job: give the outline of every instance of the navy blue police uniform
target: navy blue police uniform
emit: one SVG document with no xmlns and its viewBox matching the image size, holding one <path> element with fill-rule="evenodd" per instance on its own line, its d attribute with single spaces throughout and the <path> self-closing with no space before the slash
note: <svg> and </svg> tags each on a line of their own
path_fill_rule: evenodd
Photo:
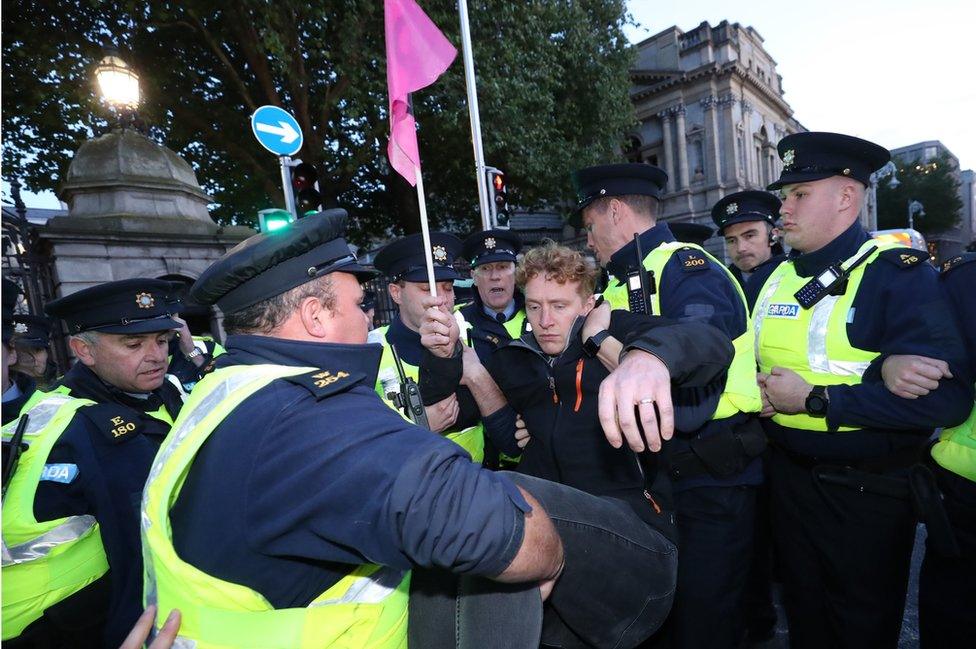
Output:
<svg viewBox="0 0 976 649">
<path fill-rule="evenodd" d="M 748 640 L 758 642 L 769 638 L 775 631 L 777 616 L 772 597 L 772 569 L 773 565 L 769 494 L 768 486 L 765 481 L 757 488 L 753 553 L 744 600 L 744 622 Z M 711 216 L 718 228 L 718 236 L 724 236 L 726 227 L 739 223 L 760 222 L 771 227 L 775 226 L 781 205 L 780 199 L 770 192 L 749 190 L 729 194 L 717 202 L 711 210 Z M 781 245 L 770 235 L 771 256 L 755 266 L 746 274 L 732 262 L 727 266 L 742 288 L 751 312 L 755 304 L 760 290 L 772 272 L 784 258 Z"/>
<path fill-rule="evenodd" d="M 92 515 L 97 521 L 110 572 L 72 596 L 47 609 L 41 618 L 29 626 L 9 646 L 118 647 L 141 613 L 142 559 L 139 531 L 139 502 L 152 460 L 181 404 L 179 392 L 165 380 L 160 388 L 145 394 L 127 394 L 100 378 L 79 361 L 51 390 L 97 403 L 79 409 L 52 448 L 46 463 L 62 470 L 44 472 L 34 497 L 34 515 L 37 521 L 49 521 L 69 516 Z M 170 316 L 173 305 L 166 300 L 168 282 L 150 279 L 128 279 L 96 286 L 47 303 L 45 310 L 50 316 L 64 319 L 69 333 L 94 332 L 117 334 L 141 334 L 176 329 L 179 325 Z"/>
<path fill-rule="evenodd" d="M 729 418 L 709 421 L 699 428 L 675 431 L 675 437 L 664 446 L 664 458 L 674 482 L 674 496 L 680 555 L 675 603 L 664 631 L 675 647 L 736 644 L 741 601 L 752 547 L 756 487 L 764 480 L 759 453 L 764 442 L 753 415 L 740 412 Z M 732 341 L 747 330 L 748 314 L 736 286 L 720 264 L 709 257 L 703 265 L 699 249 L 690 247 L 673 253 L 653 285 L 659 296 L 660 315 L 675 321 L 700 321 L 716 327 Z M 593 167 L 575 172 L 574 180 L 580 200 L 579 211 L 598 198 L 633 195 L 662 197 L 667 178 L 665 171 L 647 164 L 620 164 Z M 612 254 L 607 266 L 612 281 L 624 284 L 640 262 L 634 240 Z M 710 438 L 732 440 L 720 461 L 736 468 L 722 474 L 704 464 L 692 447 Z M 667 223 L 659 222 L 639 235 L 640 248 L 644 256 L 660 245 L 677 241 Z M 703 625 L 701 620 L 706 613 L 722 623 Z M 735 440 L 745 435 L 756 442 L 747 447 Z M 691 464 L 698 470 L 684 470 Z"/>
<path fill-rule="evenodd" d="M 469 334 L 472 345 L 482 363 L 486 363 L 492 352 L 512 337 L 504 323 L 518 319 L 524 323 L 524 296 L 516 286 L 512 299 L 505 309 L 498 312 L 485 305 L 481 295 L 481 289 L 476 287 L 471 302 L 459 309 L 470 326 Z M 515 264 L 522 244 L 518 234 L 508 230 L 495 229 L 474 233 L 464 240 L 462 252 L 463 256 L 470 261 L 473 274 L 475 268 L 487 263 L 508 262 Z M 524 325 L 517 333 L 521 335 Z"/>
<path fill-rule="evenodd" d="M 724 237 L 724 229 L 730 225 L 746 222 L 761 222 L 773 227 L 778 217 L 781 201 L 773 193 L 750 190 L 730 194 L 724 197 L 715 204 L 711 211 L 712 218 L 718 227 L 718 234 Z M 750 310 L 754 307 L 759 291 L 774 269 L 785 257 L 781 246 L 770 234 L 771 257 L 759 263 L 746 274 L 734 264 L 729 264 L 729 269 L 736 278 L 745 293 Z"/>
<path fill-rule="evenodd" d="M 520 548 L 528 504 L 506 477 L 480 469 L 459 446 L 410 423 L 382 402 L 374 390 L 381 346 L 298 341 L 232 332 L 226 342 L 227 352 L 216 359 L 216 368 L 266 364 L 329 369 L 342 378 L 322 387 L 308 374 L 274 380 L 241 403 L 212 432 L 193 461 L 171 513 L 174 546 L 181 558 L 209 575 L 254 589 L 276 608 L 304 607 L 360 564 L 375 563 L 405 570 L 417 565 L 444 568 L 461 573 L 496 576 L 506 568 Z M 228 315 L 316 278 L 335 272 L 371 276 L 347 250 L 344 210 L 331 210 L 305 218 L 271 235 L 257 235 L 229 252 L 202 275 L 191 290 L 191 297 L 200 304 L 216 304 Z"/>
<path fill-rule="evenodd" d="M 931 541 L 927 542 L 919 579 L 919 623 L 920 645 L 923 649 L 952 649 L 968 647 L 976 636 L 976 619 L 972 614 L 976 607 L 976 482 L 946 469 L 934 461 L 929 464 L 937 479 L 950 526 L 957 545 L 955 552 L 938 548 Z M 943 265 L 940 279 L 955 312 L 966 343 L 970 379 L 976 377 L 976 302 L 973 298 L 973 288 L 976 284 L 976 251 L 948 259 Z"/>
<path fill-rule="evenodd" d="M 435 357 L 422 345 L 420 334 L 406 326 L 398 311 L 386 331 L 374 330 L 370 335 L 370 342 L 384 342 L 376 336 L 385 333 L 385 344 L 391 345 L 404 362 L 419 368 L 419 387 L 424 405 L 436 404 L 454 394 L 458 400 L 459 414 L 455 423 L 445 434 L 477 425 L 482 418 L 476 402 L 468 387 L 457 385 L 461 377 L 446 377 L 430 370 L 432 363 L 436 363 Z M 393 283 L 402 281 L 426 284 L 428 275 L 423 240 L 419 233 L 393 241 L 381 249 L 374 260 L 375 267 Z M 431 239 L 434 276 L 436 282 L 452 281 L 460 278 L 453 264 L 462 251 L 462 242 L 451 234 L 434 232 L 429 234 Z"/>
<path fill-rule="evenodd" d="M 854 348 L 878 353 L 855 385 L 830 385 L 826 390 L 826 432 L 787 427 L 768 419 L 763 422 L 772 443 L 769 467 L 774 539 L 784 586 L 784 601 L 793 647 L 850 646 L 896 646 L 901 625 L 916 520 L 909 499 L 892 497 L 889 489 L 920 457 L 933 428 L 962 422 L 972 405 L 972 386 L 966 380 L 965 353 L 958 329 L 926 252 L 900 248 L 883 250 L 877 260 L 866 267 L 846 319 L 846 336 Z M 770 189 L 837 176 L 854 178 L 866 186 L 871 173 L 887 162 L 890 154 L 880 146 L 856 138 L 830 133 L 802 133 L 785 137 L 777 146 L 785 169 Z M 947 360 L 956 378 L 942 380 L 938 389 L 914 400 L 900 398 L 885 388 L 880 368 L 887 355 L 914 354 Z M 852 258 L 870 238 L 857 221 L 822 248 L 804 254 L 794 249 L 788 257 L 798 276 L 814 278 L 831 265 Z M 759 317 L 767 311 L 762 292 L 753 317 Z M 816 404 L 808 401 L 808 416 L 825 416 Z M 854 429 L 833 435 L 841 426 Z"/>
</svg>

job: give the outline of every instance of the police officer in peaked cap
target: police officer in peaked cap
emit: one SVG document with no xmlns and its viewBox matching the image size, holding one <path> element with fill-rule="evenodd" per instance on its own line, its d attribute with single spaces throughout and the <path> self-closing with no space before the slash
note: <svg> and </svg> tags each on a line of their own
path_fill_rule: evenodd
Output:
<svg viewBox="0 0 976 649">
<path fill-rule="evenodd" d="M 917 520 L 911 501 L 921 502 L 919 516 L 933 516 L 935 485 L 917 466 L 934 428 L 961 424 L 972 408 L 972 385 L 966 377 L 966 355 L 960 333 L 926 252 L 872 240 L 857 219 L 871 175 L 891 157 L 885 148 L 859 138 L 834 133 L 808 132 L 786 136 L 777 145 L 783 168 L 780 178 L 768 188 L 782 192 L 781 216 L 785 243 L 792 248 L 787 260 L 776 267 L 759 292 L 754 314 L 766 430 L 772 442 L 769 470 L 774 542 L 780 561 L 792 647 L 897 647 Z M 926 356 L 938 361 L 945 372 L 927 394 L 904 396 L 890 391 L 881 377 L 884 365 L 897 356 Z"/>
<path fill-rule="evenodd" d="M 68 343 L 78 361 L 48 393 L 36 392 L 23 409 L 27 424 L 23 439 L 29 446 L 20 456 L 6 494 L 4 506 L 4 537 L 13 560 L 3 566 L 3 638 L 5 646 L 118 646 L 141 613 L 142 556 L 139 539 L 138 501 L 153 457 L 182 405 L 179 391 L 165 379 L 167 344 L 177 324 L 172 318 L 168 282 L 151 279 L 129 279 L 97 285 L 47 303 L 46 314 L 64 320 L 70 337 Z M 18 422 L 6 424 L 3 438 L 10 441 Z M 32 551 L 39 543 L 44 552 Z"/>
<path fill-rule="evenodd" d="M 729 268 L 744 290 L 750 309 L 754 304 L 758 290 L 778 263 L 785 258 L 776 226 L 781 202 L 774 193 L 763 191 L 747 190 L 727 195 L 717 202 L 711 210 L 712 219 L 718 227 L 718 234 L 725 239 L 726 253 L 732 260 Z"/>
<path fill-rule="evenodd" d="M 398 308 L 389 326 L 379 327 L 370 334 L 370 341 L 382 344 L 383 350 L 376 390 L 385 399 L 390 392 L 405 392 L 404 379 L 418 380 L 430 430 L 445 435 L 468 451 L 476 462 L 484 462 L 485 438 L 478 405 L 479 389 L 488 392 L 488 399 L 499 392 L 490 378 L 475 385 L 459 385 L 462 377 L 452 372 L 444 372 L 424 346 L 422 338 L 427 312 L 437 311 L 443 320 L 456 319 L 453 283 L 459 276 L 453 265 L 462 252 L 462 241 L 447 233 L 433 232 L 430 236 L 432 262 L 437 292 L 436 297 L 430 295 L 424 241 L 419 233 L 392 241 L 379 251 L 374 261 L 376 268 L 390 280 L 388 286 L 389 295 Z M 402 379 L 395 362 L 394 351 L 399 356 L 405 375 Z M 470 343 L 466 335 L 461 342 Z"/>
<path fill-rule="evenodd" d="M 521 239 L 515 231 L 499 229 L 476 232 L 463 241 L 463 256 L 469 260 L 476 290 L 471 303 L 460 309 L 465 321 L 471 325 L 470 334 L 474 348 L 482 362 L 486 362 L 491 353 L 502 343 L 521 336 L 525 320 L 524 296 L 515 284 L 515 268 L 518 254 L 522 247 Z"/>
<path fill-rule="evenodd" d="M 680 557 L 674 606 L 664 631 L 674 647 L 736 647 L 742 634 L 739 624 L 746 570 L 751 554 L 756 488 L 763 480 L 760 457 L 766 443 L 755 417 L 761 408 L 745 297 L 729 270 L 697 244 L 678 242 L 667 224 L 659 219 L 667 181 L 666 172 L 648 164 L 612 164 L 581 169 L 572 175 L 578 198 L 577 215 L 587 232 L 587 243 L 612 276 L 604 294 L 613 308 L 637 309 L 676 320 L 692 320 L 714 325 L 735 343 L 736 353 L 723 389 L 700 406 L 706 411 L 707 424 L 695 430 L 678 430 L 665 451 L 664 463 L 673 482 Z M 636 427 L 621 432 L 633 449 L 640 450 L 645 443 Z M 651 410 L 644 407 L 650 421 L 643 424 L 644 431 L 657 430 Z M 607 439 L 619 446 L 622 434 L 611 426 Z M 716 534 L 730 540 L 719 553 L 714 550 Z M 638 392 L 629 407 L 638 406 L 650 398 Z M 641 286 L 640 266 L 644 266 L 646 286 Z M 703 614 L 709 615 L 713 623 L 701 624 Z"/>
<path fill-rule="evenodd" d="M 481 469 L 458 445 L 409 423 L 377 398 L 374 388 L 382 348 L 368 345 L 360 282 L 373 274 L 361 267 L 345 241 L 345 211 L 329 210 L 243 242 L 205 271 L 191 289 L 190 299 L 222 309 L 228 351 L 216 359 L 216 368 L 196 385 L 178 426 L 161 449 L 144 492 L 143 507 L 147 602 L 165 611 L 175 608 L 196 613 L 184 616 L 180 636 L 199 645 L 290 647 L 309 637 L 322 644 L 395 647 L 406 644 L 410 570 L 414 566 L 430 566 L 509 581 L 553 580 L 561 568 L 561 546 L 544 511 L 505 476 Z M 518 603 L 524 610 L 540 609 L 538 590 L 531 583 Z M 411 632 L 423 627 L 424 614 L 411 611 Z M 515 631 L 493 630 L 505 643 Z"/>
</svg>

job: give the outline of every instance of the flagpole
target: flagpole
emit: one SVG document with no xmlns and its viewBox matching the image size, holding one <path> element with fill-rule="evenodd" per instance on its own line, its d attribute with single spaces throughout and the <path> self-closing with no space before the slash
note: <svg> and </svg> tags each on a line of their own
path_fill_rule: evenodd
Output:
<svg viewBox="0 0 976 649">
<path fill-rule="evenodd" d="M 431 244 L 422 174 L 420 167 L 415 167 L 416 186 L 418 197 L 422 234 L 430 293 L 433 298 L 437 296 L 436 284 L 434 272 Z"/>
<path fill-rule="evenodd" d="M 480 211 L 482 220 L 483 230 L 487 230 L 491 228 L 488 190 L 477 94 L 475 73 L 468 15 L 467 0 L 458 0 L 464 68 L 472 138 Z"/>
</svg>

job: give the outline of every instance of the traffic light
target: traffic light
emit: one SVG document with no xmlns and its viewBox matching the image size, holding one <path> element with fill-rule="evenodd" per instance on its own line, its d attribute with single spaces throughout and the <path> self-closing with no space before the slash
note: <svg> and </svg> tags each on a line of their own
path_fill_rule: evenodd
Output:
<svg viewBox="0 0 976 649">
<path fill-rule="evenodd" d="M 492 227 L 507 224 L 509 219 L 508 201 L 505 174 L 496 168 L 488 167 L 486 170 L 488 176 L 490 199 L 490 207 L 492 219 Z"/>
<path fill-rule="evenodd" d="M 321 196 L 315 185 L 318 179 L 318 175 L 315 169 L 311 164 L 303 162 L 295 166 L 291 175 L 296 207 L 299 217 L 319 211 L 321 202 Z"/>
<path fill-rule="evenodd" d="M 276 231 L 288 225 L 294 218 L 292 214 L 288 210 L 280 209 L 265 209 L 258 212 L 259 227 L 260 233 L 267 233 Z"/>
</svg>

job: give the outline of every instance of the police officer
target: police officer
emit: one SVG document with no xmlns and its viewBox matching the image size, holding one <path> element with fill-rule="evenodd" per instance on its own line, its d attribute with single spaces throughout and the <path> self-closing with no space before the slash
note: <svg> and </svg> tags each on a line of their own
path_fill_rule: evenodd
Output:
<svg viewBox="0 0 976 649">
<path fill-rule="evenodd" d="M 725 196 L 714 205 L 711 212 L 712 218 L 718 227 L 718 233 L 725 241 L 727 255 L 733 260 L 730 269 L 744 291 L 751 311 L 755 303 L 756 295 L 770 273 L 784 258 L 775 224 L 782 203 L 774 194 L 763 191 L 742 191 Z"/>
<path fill-rule="evenodd" d="M 2 281 L 2 399 L 2 423 L 5 424 L 17 417 L 21 409 L 36 390 L 36 385 L 29 377 L 13 371 L 13 367 L 18 363 L 18 353 L 14 342 L 16 335 L 14 310 L 21 291 L 16 283 L 4 277 Z M 5 458 L 8 449 L 4 449 Z"/>
<path fill-rule="evenodd" d="M 573 177 L 579 198 L 578 213 L 587 232 L 587 243 L 614 277 L 604 294 L 614 308 L 638 309 L 649 303 L 649 312 L 676 320 L 697 320 L 716 326 L 734 342 L 736 352 L 723 389 L 701 403 L 711 420 L 698 430 L 679 430 L 664 452 L 674 486 L 680 553 L 678 583 L 668 629 L 674 647 L 733 647 L 738 643 L 741 600 L 751 553 L 756 485 L 763 481 L 759 457 L 766 443 L 753 414 L 762 408 L 756 383 L 751 331 L 747 330 L 747 307 L 742 291 L 728 270 L 698 245 L 677 242 L 666 223 L 656 221 L 667 177 L 663 170 L 647 164 L 612 164 L 578 170 Z M 634 451 L 643 449 L 643 441 L 635 427 L 621 431 Z M 612 443 L 621 444 L 619 435 L 607 434 Z M 638 269 L 642 264 L 646 271 L 644 286 Z M 702 615 L 708 613 L 710 624 L 702 624 Z"/>
<path fill-rule="evenodd" d="M 515 267 L 521 244 L 520 236 L 509 230 L 496 229 L 476 232 L 463 241 L 463 256 L 470 260 L 476 292 L 471 303 L 459 309 L 470 327 L 469 335 L 480 360 L 486 362 L 490 355 L 502 342 L 521 337 L 525 320 L 524 297 L 515 284 Z"/>
<path fill-rule="evenodd" d="M 3 645 L 59 647 L 118 646 L 139 616 L 142 561 L 139 539 L 138 501 L 154 454 L 177 413 L 181 402 L 177 390 L 165 380 L 167 345 L 176 323 L 171 317 L 172 306 L 167 300 L 168 282 L 150 279 L 130 279 L 94 286 L 46 304 L 47 314 L 63 319 L 70 334 L 69 345 L 78 361 L 50 393 L 39 393 L 23 408 L 28 423 L 22 440 L 29 445 L 19 459 L 4 501 Z M 12 422 L 3 429 L 4 439 L 9 442 L 18 423 Z"/>
<path fill-rule="evenodd" d="M 769 462 L 774 538 L 784 586 L 784 601 L 793 647 L 895 647 L 899 637 L 916 523 L 902 477 L 917 460 L 933 427 L 961 423 L 972 407 L 972 386 L 964 379 L 965 354 L 960 336 L 926 253 L 873 241 L 857 221 L 870 174 L 889 161 L 889 152 L 876 144 L 846 135 L 812 132 L 787 136 L 777 144 L 784 171 L 769 188 L 783 192 L 782 225 L 791 253 L 772 273 L 761 290 L 754 312 L 758 360 L 769 436 L 774 444 Z M 951 374 L 929 393 L 912 400 L 891 393 L 881 379 L 881 362 L 892 354 L 918 354 L 946 361 Z"/>
<path fill-rule="evenodd" d="M 430 429 L 445 435 L 465 448 L 476 463 L 484 460 L 484 435 L 473 390 L 477 391 L 479 386 L 458 386 L 459 377 L 444 377 L 430 370 L 430 358 L 421 342 L 421 327 L 426 309 L 435 308 L 454 317 L 453 281 L 459 277 L 452 264 L 462 249 L 461 241 L 448 233 L 432 232 L 430 236 L 437 298 L 430 296 L 423 237 L 417 234 L 394 240 L 379 251 L 374 260 L 375 268 L 389 278 L 388 291 L 398 310 L 389 325 L 371 331 L 369 340 L 384 345 L 376 389 L 386 399 L 390 392 L 405 392 L 404 381 L 399 375 L 393 352 L 399 356 L 406 378 L 419 382 Z"/>
<path fill-rule="evenodd" d="M 57 372 L 57 368 L 50 356 L 50 339 L 53 323 L 49 318 L 27 314 L 18 314 L 14 316 L 15 346 L 18 352 L 18 359 L 14 369 L 17 373 L 35 384 L 39 383 L 44 387 L 55 380 Z"/>
<path fill-rule="evenodd" d="M 143 540 L 148 558 L 146 600 L 159 611 L 182 610 L 181 638 L 198 646 L 320 647 L 405 647 L 410 568 L 416 564 L 509 581 L 542 582 L 547 590 L 561 569 L 562 549 L 549 519 L 533 498 L 502 475 L 483 470 L 457 445 L 405 421 L 377 398 L 374 388 L 381 347 L 366 345 L 367 323 L 361 308 L 361 280 L 373 274 L 359 265 L 344 239 L 345 211 L 331 210 L 299 220 L 271 236 L 262 233 L 237 246 L 202 274 L 190 292 L 195 302 L 218 305 L 225 316 L 227 353 L 217 358 L 215 370 L 200 380 L 153 467 L 143 499 Z M 518 604 L 541 611 L 538 588 L 532 583 Z M 503 644 L 519 629 L 490 629 Z M 411 612 L 411 630 L 425 619 Z"/>
<path fill-rule="evenodd" d="M 976 607 L 976 406 L 962 425 L 944 430 L 931 450 L 931 466 L 936 475 L 955 546 L 938 547 L 930 530 L 919 580 L 919 621 L 920 643 L 923 648 L 961 648 L 969 646 L 976 635 L 976 621 L 972 614 Z M 972 298 L 972 289 L 976 280 L 976 253 L 971 252 L 949 259 L 942 265 L 941 282 L 956 313 L 965 338 L 969 361 L 970 378 L 976 375 L 976 304 Z M 908 398 L 928 394 L 945 376 L 945 368 L 939 367 L 937 359 L 911 358 L 917 365 L 907 383 L 888 385 L 897 393 L 906 389 Z"/>
</svg>

